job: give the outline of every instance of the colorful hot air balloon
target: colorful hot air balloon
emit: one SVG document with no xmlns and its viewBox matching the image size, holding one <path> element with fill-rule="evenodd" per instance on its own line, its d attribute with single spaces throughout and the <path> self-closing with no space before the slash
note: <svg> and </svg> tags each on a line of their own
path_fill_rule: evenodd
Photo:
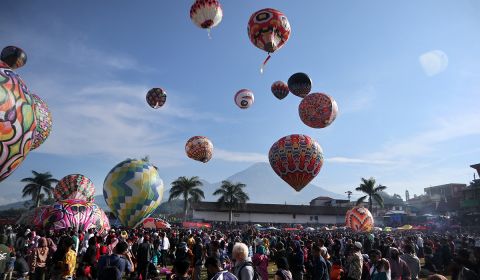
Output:
<svg viewBox="0 0 480 280">
<path fill-rule="evenodd" d="M 236 93 L 234 97 L 234 100 L 237 106 L 242 109 L 246 109 L 250 107 L 254 102 L 254 96 L 253 92 L 247 89 L 242 89 Z"/>
<path fill-rule="evenodd" d="M 295 95 L 300 97 L 303 98 L 309 94 L 311 90 L 312 86 L 312 82 L 310 78 L 307 74 L 299 72 L 292 75 L 288 80 L 288 85 L 290 92 L 291 92 Z"/>
<path fill-rule="evenodd" d="M 106 202 L 114 214 L 124 226 L 134 227 L 141 223 L 146 218 L 160 205 L 163 195 L 164 187 L 161 179 L 155 166 L 143 160 L 128 159 L 118 164 L 109 172 L 104 181 L 103 194 Z"/>
<path fill-rule="evenodd" d="M 25 65 L 27 61 L 27 56 L 26 54 L 21 48 L 13 46 L 6 46 L 2 51 L 0 55 L 0 60 L 1 60 L 7 64 L 10 68 L 15 69 L 19 68 Z"/>
<path fill-rule="evenodd" d="M 34 112 L 33 101 L 26 86 L 19 76 L 6 64 L 0 61 L 0 182 L 9 176 L 21 163 L 27 155 L 31 148 L 34 132 L 36 128 L 36 121 Z"/>
<path fill-rule="evenodd" d="M 298 108 L 300 117 L 303 123 L 310 127 L 315 128 L 323 128 L 331 124 L 335 119 L 337 115 L 338 111 L 338 107 L 336 101 L 330 96 L 323 93 L 311 93 L 304 98 L 300 103 Z"/>
<path fill-rule="evenodd" d="M 281 81 L 277 81 L 272 84 L 271 89 L 272 92 L 277 99 L 281 100 L 285 98 L 288 95 L 289 91 L 288 85 L 285 82 Z"/>
<path fill-rule="evenodd" d="M 34 104 L 35 112 L 35 116 L 37 125 L 34 133 L 33 138 L 32 150 L 38 148 L 48 137 L 51 131 L 52 125 L 52 116 L 50 111 L 46 103 L 38 96 L 34 94 L 31 94 L 32 99 Z"/>
<path fill-rule="evenodd" d="M 201 136 L 195 136 L 190 138 L 187 142 L 185 146 L 185 150 L 188 157 L 195 160 L 200 161 L 204 163 L 208 162 L 212 158 L 213 152 L 213 145 L 211 141 L 207 137 Z"/>
<path fill-rule="evenodd" d="M 346 227 L 350 228 L 355 231 L 360 231 L 364 232 L 371 231 L 374 226 L 374 220 L 372 215 L 368 209 L 362 206 L 357 206 L 347 211 L 346 215 L 345 220 Z"/>
<path fill-rule="evenodd" d="M 298 134 L 294 134 L 283 137 L 273 144 L 269 152 L 269 159 L 271 166 L 277 175 L 281 178 L 297 191 L 299 191 L 307 185 L 312 180 L 317 176 L 323 164 L 323 152 L 321 146 L 313 139 L 306 135 Z"/>
<path fill-rule="evenodd" d="M 281 12 L 277 10 L 269 8 L 266 8 L 258 11 L 252 14 L 249 20 L 247 29 L 250 40 L 255 46 L 262 50 L 266 51 L 268 55 L 263 64 L 264 66 L 270 58 L 270 54 L 281 48 L 288 40 L 291 32 L 290 24 L 286 16 Z"/>
<path fill-rule="evenodd" d="M 36 228 L 43 228 L 44 221 L 48 218 L 48 212 L 50 211 L 51 205 L 44 205 L 25 211 L 20 217 L 17 221 L 16 224 L 23 225 L 27 225 L 32 226 Z"/>
<path fill-rule="evenodd" d="M 150 107 L 157 109 L 161 107 L 165 104 L 167 96 L 166 91 L 161 88 L 152 88 L 152 89 L 148 91 L 146 96 L 146 100 Z"/>
<path fill-rule="evenodd" d="M 223 12 L 219 1 L 215 0 L 198 0 L 191 6 L 190 13 L 190 18 L 199 28 L 207 29 L 210 33 L 210 29 L 218 25 L 221 21 L 223 16 Z"/>
<path fill-rule="evenodd" d="M 54 190 L 54 196 L 56 200 L 66 200 L 71 199 L 84 200 L 88 202 L 93 202 L 94 200 L 95 187 L 91 180 L 83 175 L 79 174 L 72 174 L 66 176 L 60 180 Z"/>
</svg>

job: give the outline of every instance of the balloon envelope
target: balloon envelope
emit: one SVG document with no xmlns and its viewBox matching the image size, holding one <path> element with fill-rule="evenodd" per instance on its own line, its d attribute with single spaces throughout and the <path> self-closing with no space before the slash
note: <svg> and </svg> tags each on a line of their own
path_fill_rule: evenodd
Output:
<svg viewBox="0 0 480 280">
<path fill-rule="evenodd" d="M 0 155 L 0 182 L 9 176 L 21 163 L 30 151 L 34 132 L 36 128 L 36 121 L 34 112 L 33 101 L 26 86 L 19 76 L 7 65 L 0 61 Z"/>
<path fill-rule="evenodd" d="M 151 214 L 160 204 L 163 196 L 164 186 L 156 168 L 151 164 L 142 160 L 128 159 L 116 165 L 107 175 L 104 182 L 103 192 L 106 203 L 124 226 L 135 227 Z"/>
<path fill-rule="evenodd" d="M 315 128 L 323 128 L 331 124 L 335 119 L 337 115 L 338 111 L 338 107 L 336 101 L 330 96 L 323 93 L 311 93 L 304 98 L 300 103 L 298 109 L 300 118 L 304 124 L 310 127 Z"/>
<path fill-rule="evenodd" d="M 160 88 L 152 88 L 152 89 L 148 91 L 146 96 L 146 100 L 150 107 L 157 109 L 161 107 L 165 104 L 167 96 L 166 91 Z"/>
<path fill-rule="evenodd" d="M 190 12 L 190 17 L 193 22 L 199 27 L 204 29 L 208 29 L 214 27 L 220 23 L 223 16 L 223 12 L 219 1 L 215 0 L 196 0 L 191 7 Z"/>
<path fill-rule="evenodd" d="M 185 150 L 188 157 L 195 160 L 200 161 L 204 163 L 208 162 L 213 156 L 213 145 L 211 141 L 207 137 L 201 136 L 195 136 L 190 138 L 187 142 L 185 146 Z"/>
<path fill-rule="evenodd" d="M 364 232 L 371 231 L 374 226 L 374 220 L 372 215 L 369 210 L 365 207 L 361 206 L 357 206 L 347 211 L 345 219 L 346 227 L 350 228 L 355 231 L 360 231 Z"/>
<path fill-rule="evenodd" d="M 299 72 L 292 75 L 288 80 L 288 85 L 290 92 L 291 92 L 295 95 L 300 97 L 303 98 L 309 94 L 311 90 L 312 86 L 312 82 L 310 78 L 307 74 Z"/>
<path fill-rule="evenodd" d="M 269 53 L 272 53 L 279 49 L 288 41 L 291 31 L 289 22 L 286 16 L 280 11 L 271 8 L 267 8 L 258 11 L 252 14 L 249 20 L 247 29 L 250 41 L 257 47 Z"/>
<path fill-rule="evenodd" d="M 269 154 L 269 158 L 270 164 L 276 174 L 297 191 L 299 191 L 304 188 L 307 184 L 317 176 L 323 164 L 323 152 L 321 146 L 313 139 L 307 135 L 297 134 L 293 134 L 284 137 L 275 142 L 270 149 Z"/>
<path fill-rule="evenodd" d="M 277 81 L 273 83 L 271 87 L 271 90 L 275 97 L 280 100 L 285 98 L 288 95 L 289 91 L 288 85 L 285 82 L 281 81 Z"/>
<path fill-rule="evenodd" d="M 242 109 L 246 109 L 250 107 L 254 102 L 254 96 L 253 92 L 247 89 L 242 89 L 236 93 L 234 97 L 234 100 L 237 106 Z"/>
<path fill-rule="evenodd" d="M 72 174 L 66 176 L 60 180 L 54 190 L 54 196 L 56 200 L 66 200 L 71 199 L 84 200 L 88 202 L 93 202 L 94 200 L 95 187 L 91 180 L 83 175 L 79 174 Z"/>
<path fill-rule="evenodd" d="M 38 148 L 48 137 L 51 131 L 52 125 L 52 116 L 50 111 L 46 103 L 38 96 L 34 94 L 31 94 L 35 110 L 34 109 L 36 122 L 37 124 L 36 129 L 34 132 L 33 139 L 32 150 Z"/>
<path fill-rule="evenodd" d="M 0 60 L 6 63 L 10 68 L 14 69 L 19 68 L 25 65 L 27 61 L 27 56 L 26 54 L 21 48 L 13 46 L 6 46 L 2 51 L 0 55 Z"/>
</svg>

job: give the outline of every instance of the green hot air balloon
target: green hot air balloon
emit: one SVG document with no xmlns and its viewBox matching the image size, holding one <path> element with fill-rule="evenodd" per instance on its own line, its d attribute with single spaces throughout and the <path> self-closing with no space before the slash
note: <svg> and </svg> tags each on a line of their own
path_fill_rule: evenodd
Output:
<svg viewBox="0 0 480 280">
<path fill-rule="evenodd" d="M 105 178 L 103 192 L 106 203 L 124 226 L 134 227 L 141 223 L 146 218 L 158 207 L 162 200 L 164 188 L 162 179 L 160 177 L 156 168 L 151 164 L 143 160 L 127 159 L 114 167 Z"/>
</svg>

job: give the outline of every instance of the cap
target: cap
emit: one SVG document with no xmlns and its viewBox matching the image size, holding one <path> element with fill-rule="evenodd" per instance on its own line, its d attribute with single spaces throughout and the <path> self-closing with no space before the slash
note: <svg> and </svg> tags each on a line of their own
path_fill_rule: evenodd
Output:
<svg viewBox="0 0 480 280">
<path fill-rule="evenodd" d="M 357 242 L 354 243 L 354 246 L 359 249 L 362 249 L 362 244 L 361 243 L 357 241 Z"/>
</svg>

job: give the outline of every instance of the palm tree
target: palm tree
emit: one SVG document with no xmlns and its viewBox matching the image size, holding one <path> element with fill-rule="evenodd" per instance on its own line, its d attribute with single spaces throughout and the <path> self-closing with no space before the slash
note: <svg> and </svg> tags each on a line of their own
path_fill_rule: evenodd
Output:
<svg viewBox="0 0 480 280">
<path fill-rule="evenodd" d="M 60 182 L 57 179 L 53 178 L 50 172 L 41 173 L 31 170 L 34 176 L 25 178 L 20 181 L 28 184 L 23 188 L 22 193 L 22 197 L 31 196 L 35 207 L 39 207 L 41 199 L 45 197 L 42 191 L 50 198 L 52 195 L 54 189 L 52 186 L 52 184 Z"/>
<path fill-rule="evenodd" d="M 199 187 L 203 185 L 198 176 L 193 176 L 195 177 L 188 178 L 184 176 L 181 176 L 171 183 L 172 187 L 169 192 L 169 197 L 168 201 L 182 197 L 184 201 L 184 219 L 186 220 L 187 216 L 187 212 L 189 203 L 197 202 L 205 198 L 204 193 Z"/>
<path fill-rule="evenodd" d="M 246 187 L 246 185 L 242 183 L 233 184 L 229 181 L 224 180 L 219 188 L 212 194 L 216 196 L 220 194 L 220 198 L 218 199 L 218 203 L 229 208 L 229 222 L 231 223 L 233 218 L 232 216 L 234 208 L 238 207 L 240 204 L 245 203 L 250 199 L 246 192 L 242 189 Z"/>
<path fill-rule="evenodd" d="M 380 195 L 379 193 L 387 188 L 386 186 L 379 185 L 375 186 L 376 184 L 376 180 L 372 177 L 368 179 L 362 178 L 362 183 L 355 190 L 360 191 L 366 194 L 365 196 L 361 197 L 357 200 L 357 205 L 364 203 L 368 196 L 369 209 L 371 213 L 372 212 L 373 204 L 372 197 L 382 208 L 383 206 L 383 199 Z"/>
</svg>

